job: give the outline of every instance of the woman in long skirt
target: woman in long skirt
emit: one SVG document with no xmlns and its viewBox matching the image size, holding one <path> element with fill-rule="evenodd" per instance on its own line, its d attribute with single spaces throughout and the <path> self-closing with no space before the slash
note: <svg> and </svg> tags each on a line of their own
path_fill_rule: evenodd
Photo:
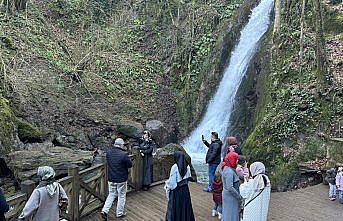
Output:
<svg viewBox="0 0 343 221">
<path fill-rule="evenodd" d="M 223 172 L 222 173 L 223 190 L 222 195 L 222 221 L 239 221 L 239 206 L 242 198 L 239 192 L 239 184 L 240 182 L 239 177 L 236 172 L 237 163 L 238 159 L 238 154 L 234 152 L 229 152 L 226 156 L 222 165 Z"/>
<path fill-rule="evenodd" d="M 141 154 L 143 158 L 143 190 L 147 191 L 149 188 L 153 180 L 153 151 L 155 147 L 155 143 L 152 139 L 151 134 L 149 131 L 144 131 L 143 135 L 140 141 L 139 149 Z"/>
<path fill-rule="evenodd" d="M 191 176 L 190 166 L 188 164 L 185 159 L 185 156 L 183 152 L 175 152 L 174 156 L 174 160 L 175 164 L 172 166 L 169 179 L 166 181 L 165 188 L 168 200 L 168 207 L 166 217 L 166 221 L 195 221 L 192 205 L 190 193 L 188 185 L 188 180 Z"/>
</svg>

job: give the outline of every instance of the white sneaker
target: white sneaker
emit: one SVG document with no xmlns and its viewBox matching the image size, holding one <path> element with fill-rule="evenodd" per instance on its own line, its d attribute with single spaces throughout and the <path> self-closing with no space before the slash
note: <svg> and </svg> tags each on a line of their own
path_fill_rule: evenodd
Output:
<svg viewBox="0 0 343 221">
<path fill-rule="evenodd" d="M 221 220 L 222 218 L 222 214 L 220 213 L 218 213 L 218 219 Z"/>
<path fill-rule="evenodd" d="M 212 217 L 215 217 L 217 215 L 217 211 L 216 210 L 212 210 Z"/>
</svg>

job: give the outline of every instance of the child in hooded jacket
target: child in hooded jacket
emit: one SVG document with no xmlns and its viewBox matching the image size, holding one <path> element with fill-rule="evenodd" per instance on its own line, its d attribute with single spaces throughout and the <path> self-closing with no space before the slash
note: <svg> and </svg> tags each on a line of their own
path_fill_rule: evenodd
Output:
<svg viewBox="0 0 343 221">
<path fill-rule="evenodd" d="M 334 167 L 326 171 L 328 183 L 329 183 L 329 200 L 333 201 L 336 200 L 336 182 L 337 168 Z"/>
<path fill-rule="evenodd" d="M 221 220 L 222 212 L 222 196 L 223 186 L 221 177 L 221 173 L 218 171 L 216 171 L 212 183 L 212 189 L 214 205 L 213 204 L 212 216 L 214 217 L 218 215 L 219 220 Z"/>
</svg>

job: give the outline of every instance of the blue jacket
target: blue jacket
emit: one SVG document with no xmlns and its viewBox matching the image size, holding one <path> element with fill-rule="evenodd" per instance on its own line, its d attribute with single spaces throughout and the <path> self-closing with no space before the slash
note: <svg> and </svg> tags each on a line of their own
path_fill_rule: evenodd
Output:
<svg viewBox="0 0 343 221">
<path fill-rule="evenodd" d="M 128 155 L 128 153 L 121 149 L 117 147 L 115 147 L 108 151 L 106 156 L 107 160 L 108 168 L 108 180 L 111 182 L 115 183 L 119 183 L 126 182 L 128 179 L 128 169 L 132 167 L 132 162 Z"/>
<path fill-rule="evenodd" d="M 9 211 L 9 205 L 7 203 L 3 193 L 1 189 L 0 190 L 0 221 L 5 221 L 5 217 L 4 214 Z"/>
</svg>

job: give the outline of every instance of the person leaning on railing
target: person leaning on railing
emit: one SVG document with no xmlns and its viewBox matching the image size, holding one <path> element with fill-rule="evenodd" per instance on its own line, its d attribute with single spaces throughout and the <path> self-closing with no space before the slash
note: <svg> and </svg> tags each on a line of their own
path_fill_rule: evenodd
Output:
<svg viewBox="0 0 343 221">
<path fill-rule="evenodd" d="M 6 201 L 5 197 L 1 188 L 0 189 L 0 221 L 5 221 L 5 213 L 9 211 L 9 206 Z"/>
</svg>

